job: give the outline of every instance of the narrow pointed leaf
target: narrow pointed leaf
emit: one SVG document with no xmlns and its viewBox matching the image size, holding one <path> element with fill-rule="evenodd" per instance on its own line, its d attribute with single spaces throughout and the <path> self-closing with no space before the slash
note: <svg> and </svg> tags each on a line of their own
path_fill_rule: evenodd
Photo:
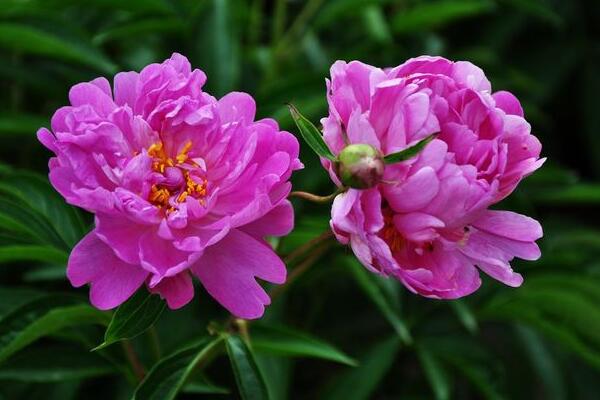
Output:
<svg viewBox="0 0 600 400">
<path fill-rule="evenodd" d="M 421 365 L 433 391 L 436 400 L 445 400 L 450 398 L 450 390 L 447 376 L 441 364 L 435 355 L 429 351 L 427 347 L 419 345 L 416 348 L 417 355 L 420 361 Z"/>
<path fill-rule="evenodd" d="M 114 314 L 105 334 L 104 342 L 93 350 L 98 350 L 116 342 L 133 338 L 143 333 L 152 326 L 160 316 L 165 307 L 165 302 L 157 295 L 152 295 L 144 288 L 136 293 L 133 297 L 119 307 Z"/>
<path fill-rule="evenodd" d="M 10 362 L 0 367 L 0 380 L 8 379 L 16 381 L 41 383 L 42 382 L 58 382 L 66 380 L 84 379 L 112 374 L 117 372 L 114 366 L 98 355 L 72 345 L 60 344 L 43 344 L 27 349 L 11 358 Z"/>
<path fill-rule="evenodd" d="M 109 322 L 106 314 L 85 304 L 69 305 L 59 307 L 55 305 L 74 303 L 66 296 L 64 299 L 42 298 L 30 303 L 26 304 L 5 317 L 0 323 L 0 363 L 21 349 L 41 338 L 49 335 L 68 327 L 93 324 L 105 325 Z"/>
<path fill-rule="evenodd" d="M 383 279 L 369 272 L 353 258 L 347 258 L 347 262 L 356 281 L 361 288 L 369 298 L 373 302 L 388 321 L 405 344 L 412 344 L 412 338 L 409 330 L 406 324 L 402 319 L 399 305 L 392 300 L 391 296 L 384 295 L 386 287 L 379 281 Z"/>
<path fill-rule="evenodd" d="M 324 140 L 322 135 L 318 128 L 310 121 L 300 113 L 298 109 L 293 104 L 288 104 L 289 110 L 291 115 L 303 138 L 306 142 L 317 155 L 324 157 L 335 162 L 336 158 L 335 155 L 331 152 Z"/>
<path fill-rule="evenodd" d="M 359 366 L 349 370 L 334 380 L 323 398 L 330 400 L 365 400 L 370 399 L 372 394 L 381 382 L 393 363 L 400 347 L 400 340 L 395 336 L 376 344 L 366 352 L 363 356 L 359 358 Z"/>
<path fill-rule="evenodd" d="M 389 154 L 384 157 L 384 162 L 387 164 L 392 164 L 400 162 L 405 161 L 415 156 L 424 149 L 426 145 L 434 139 L 437 135 L 437 133 L 428 136 L 415 144 L 401 151 L 394 153 Z"/>
<path fill-rule="evenodd" d="M 269 399 L 269 395 L 266 384 L 258 367 L 254 359 L 252 352 L 239 336 L 230 336 L 226 338 L 226 345 L 227 351 L 235 377 L 239 392 L 243 400 L 262 400 Z"/>
<path fill-rule="evenodd" d="M 356 361 L 338 349 L 326 342 L 303 332 L 294 330 L 286 327 L 260 325 L 252 328 L 252 342 L 253 348 L 257 351 L 266 352 L 293 357 L 308 357 L 319 358 L 336 362 L 352 366 L 357 366 Z"/>
<path fill-rule="evenodd" d="M 472 311 L 464 300 L 455 300 L 448 302 L 462 324 L 471 334 L 475 334 L 478 330 L 478 324 L 475 316 Z"/>
<path fill-rule="evenodd" d="M 175 399 L 177 395 L 182 389 L 192 373 L 202 361 L 204 362 L 215 354 L 219 350 L 224 338 L 220 336 L 216 338 L 203 338 L 194 344 L 176 352 L 171 355 L 164 358 L 155 365 L 146 376 L 137 388 L 133 397 L 134 400 L 170 400 Z"/>
</svg>

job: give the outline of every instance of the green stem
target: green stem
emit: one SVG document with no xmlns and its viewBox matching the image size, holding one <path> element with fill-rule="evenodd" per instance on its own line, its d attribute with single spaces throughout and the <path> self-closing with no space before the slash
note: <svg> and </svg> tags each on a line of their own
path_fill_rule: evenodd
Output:
<svg viewBox="0 0 600 400">
<path fill-rule="evenodd" d="M 145 369 L 143 365 L 140 361 L 134 349 L 132 343 L 128 340 L 124 340 L 122 344 L 126 356 L 132 368 L 134 374 L 139 383 L 142 381 L 146 373 Z"/>
<path fill-rule="evenodd" d="M 294 191 L 289 194 L 289 197 L 296 197 L 313 202 L 318 203 L 328 203 L 332 201 L 336 196 L 346 190 L 345 188 L 338 188 L 335 192 L 329 195 L 325 196 L 321 196 L 313 194 L 308 192 L 298 191 Z"/>
<path fill-rule="evenodd" d="M 295 267 L 289 275 L 285 284 L 284 285 L 276 286 L 270 293 L 271 301 L 273 301 L 282 294 L 302 275 L 324 255 L 329 249 L 332 243 L 331 241 L 326 241 L 326 242 L 314 248 L 313 252 L 302 262 Z"/>
</svg>

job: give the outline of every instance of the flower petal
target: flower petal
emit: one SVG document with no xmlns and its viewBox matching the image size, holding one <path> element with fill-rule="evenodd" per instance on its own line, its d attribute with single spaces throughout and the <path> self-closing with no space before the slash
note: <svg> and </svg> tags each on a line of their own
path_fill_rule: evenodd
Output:
<svg viewBox="0 0 600 400">
<path fill-rule="evenodd" d="M 192 270 L 206 289 L 213 297 L 233 314 L 240 318 L 253 319 L 261 317 L 264 312 L 264 306 L 270 304 L 270 299 L 261 286 L 256 282 L 255 276 L 273 283 L 284 283 L 286 276 L 286 268 L 282 261 L 269 246 L 238 230 L 234 229 L 222 240 L 217 244 L 208 248 L 200 260 L 193 265 Z"/>
<path fill-rule="evenodd" d="M 149 290 L 153 293 L 158 293 L 161 297 L 167 301 L 169 308 L 174 310 L 182 307 L 189 303 L 194 298 L 194 289 L 191 277 L 187 270 L 172 277 L 166 278 L 160 281 L 161 282 Z"/>
<path fill-rule="evenodd" d="M 125 301 L 142 285 L 148 274 L 141 267 L 123 262 L 114 253 L 110 247 L 100 240 L 93 230 L 85 236 L 75 247 L 70 255 L 67 268 L 67 276 L 73 286 L 78 287 L 91 283 L 90 296 L 90 301 L 96 307 L 102 310 L 115 308 Z"/>
</svg>

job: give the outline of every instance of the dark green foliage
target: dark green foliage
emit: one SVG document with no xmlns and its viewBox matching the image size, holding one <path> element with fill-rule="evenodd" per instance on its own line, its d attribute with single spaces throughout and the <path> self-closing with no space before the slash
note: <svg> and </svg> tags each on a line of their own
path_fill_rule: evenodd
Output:
<svg viewBox="0 0 600 400">
<path fill-rule="evenodd" d="M 600 397 L 600 212 L 600 101 L 600 9 L 597 0 L 203 0 L 2 0 L 0 12 L 0 399 L 168 399 L 179 398 L 310 399 L 594 399 Z M 258 117 L 275 117 L 283 128 L 302 136 L 285 104 L 295 104 L 307 118 L 300 121 L 306 134 L 327 112 L 325 80 L 332 61 L 357 59 L 379 66 L 393 66 L 419 54 L 440 54 L 453 59 L 467 59 L 484 68 L 495 89 L 511 90 L 521 99 L 528 121 L 544 146 L 547 165 L 526 180 L 500 207 L 528 214 L 543 222 L 542 260 L 512 264 L 526 279 L 519 290 L 485 279 L 479 293 L 455 303 L 418 298 L 393 280 L 377 277 L 361 267 L 348 250 L 325 241 L 317 246 L 315 264 L 274 301 L 261 322 L 243 323 L 231 319 L 198 284 L 194 301 L 180 311 L 163 310 L 163 301 L 142 291 L 117 311 L 101 312 L 88 305 L 86 288 L 73 289 L 64 277 L 69 251 L 92 227 L 91 216 L 66 204 L 46 180 L 49 153 L 36 141 L 35 130 L 48 125 L 54 111 L 67 103 L 68 90 L 73 84 L 162 61 L 175 51 L 183 53 L 209 76 L 205 89 L 218 97 L 231 90 L 247 91 L 257 99 Z M 328 230 L 329 208 L 295 201 L 297 229 L 275 243 L 280 253 L 286 255 Z M 294 189 L 327 195 L 335 189 L 312 151 L 331 158 L 319 137 L 307 135 L 310 147 L 302 142 L 302 158 L 306 168 L 294 176 Z M 291 274 L 307 258 L 300 255 L 288 265 Z M 101 342 L 122 342 L 89 352 Z"/>
</svg>

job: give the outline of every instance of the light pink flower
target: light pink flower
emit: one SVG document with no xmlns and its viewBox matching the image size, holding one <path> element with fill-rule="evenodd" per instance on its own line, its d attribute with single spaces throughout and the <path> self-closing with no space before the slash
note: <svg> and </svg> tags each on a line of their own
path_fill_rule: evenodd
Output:
<svg viewBox="0 0 600 400">
<path fill-rule="evenodd" d="M 201 90 L 207 78 L 201 70 L 193 70 L 185 56 L 176 54 L 161 64 L 148 65 L 140 73 L 126 72 L 115 75 L 113 91 L 107 79 L 100 78 L 73 86 L 69 94 L 71 105 L 58 110 L 51 120 L 52 132 L 41 128 L 37 138 L 57 156 L 49 161 L 51 184 L 71 203 L 95 214 L 95 228 L 73 250 L 68 263 L 67 276 L 75 287 L 90 284 L 91 303 L 101 309 L 111 309 L 125 301 L 142 285 L 164 297 L 171 309 L 182 307 L 193 298 L 192 274 L 196 276 L 211 295 L 233 314 L 243 318 L 259 318 L 271 300 L 255 278 L 281 284 L 287 278 L 284 264 L 263 239 L 266 235 L 285 236 L 293 227 L 293 209 L 286 198 L 291 188 L 289 180 L 292 171 L 303 167 L 298 158 L 299 144 L 292 134 L 280 130 L 276 122 L 270 119 L 255 121 L 255 102 L 249 94 L 233 92 L 218 100 Z"/>
<path fill-rule="evenodd" d="M 496 211 L 487 209 L 510 194 L 522 178 L 539 168 L 544 160 L 539 158 L 541 143 L 532 135 L 519 101 L 509 92 L 492 93 L 490 84 L 481 69 L 468 62 L 451 62 L 443 58 L 426 56 L 413 59 L 393 69 L 383 70 L 355 61 L 348 63 L 338 61 L 331 67 L 331 80 L 327 84 L 330 114 L 322 120 L 325 140 L 336 155 L 344 148 L 345 142 L 370 144 L 385 154 L 397 152 L 435 132 L 441 132 L 418 156 L 405 162 L 386 166 L 382 183 L 369 190 L 349 190 L 335 199 L 332 210 L 331 226 L 339 242 L 350 245 L 361 262 L 371 271 L 396 278 L 412 291 L 431 298 L 456 298 L 473 293 L 481 284 L 477 267 L 496 279 L 510 286 L 519 286 L 524 279 L 508 263 L 515 257 L 531 260 L 541 257 L 535 241 L 543 236 L 540 224 L 531 218 L 508 211 Z M 324 159 L 323 163 L 334 181 L 339 184 L 332 162 Z"/>
</svg>

